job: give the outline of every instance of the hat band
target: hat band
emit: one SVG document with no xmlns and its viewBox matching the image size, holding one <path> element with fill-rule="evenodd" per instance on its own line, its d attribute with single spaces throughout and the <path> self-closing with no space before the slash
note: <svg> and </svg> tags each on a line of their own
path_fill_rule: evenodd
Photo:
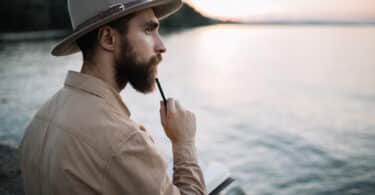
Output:
<svg viewBox="0 0 375 195">
<path fill-rule="evenodd" d="M 125 3 L 117 3 L 113 5 L 110 6 L 109 9 L 106 10 L 91 18 L 80 24 L 76 27 L 75 31 L 79 31 L 82 28 L 96 22 L 101 19 L 109 17 L 115 14 L 123 12 L 127 9 L 129 9 L 135 6 L 136 5 L 146 2 L 150 2 L 154 0 L 136 0 L 134 1 L 133 1 Z"/>
</svg>

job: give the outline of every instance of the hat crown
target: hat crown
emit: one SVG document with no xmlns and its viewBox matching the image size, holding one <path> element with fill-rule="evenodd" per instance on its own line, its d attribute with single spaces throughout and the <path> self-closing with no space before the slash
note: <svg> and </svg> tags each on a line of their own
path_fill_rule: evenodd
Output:
<svg viewBox="0 0 375 195">
<path fill-rule="evenodd" d="M 66 56 L 78 52 L 79 48 L 76 42 L 81 37 L 99 27 L 132 13 L 145 9 L 152 8 L 156 16 L 159 20 L 163 19 L 177 11 L 182 5 L 182 0 L 67 0 L 69 14 L 73 29 L 72 33 L 54 47 L 51 53 L 55 56 Z"/>
<path fill-rule="evenodd" d="M 81 24 L 93 17 L 106 10 L 112 6 L 118 4 L 125 4 L 130 2 L 139 1 L 137 0 L 68 0 L 68 9 L 72 26 L 74 31 L 80 24 Z"/>
</svg>

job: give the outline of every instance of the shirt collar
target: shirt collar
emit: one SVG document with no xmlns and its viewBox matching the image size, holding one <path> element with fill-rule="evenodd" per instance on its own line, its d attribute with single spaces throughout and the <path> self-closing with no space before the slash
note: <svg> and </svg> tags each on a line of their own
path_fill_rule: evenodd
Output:
<svg viewBox="0 0 375 195">
<path fill-rule="evenodd" d="M 65 82 L 65 86 L 67 86 L 81 90 L 91 94 L 102 98 L 106 100 L 105 101 L 116 109 L 119 109 L 123 111 L 130 117 L 130 112 L 117 91 L 103 81 L 93 76 L 86 74 L 73 71 L 68 71 L 68 73 Z"/>
</svg>

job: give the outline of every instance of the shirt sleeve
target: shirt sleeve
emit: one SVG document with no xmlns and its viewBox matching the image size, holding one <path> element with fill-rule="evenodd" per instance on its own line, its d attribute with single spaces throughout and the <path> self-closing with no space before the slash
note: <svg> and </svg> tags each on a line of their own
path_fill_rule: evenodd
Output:
<svg viewBox="0 0 375 195">
<path fill-rule="evenodd" d="M 145 133 L 137 131 L 131 135 L 123 145 L 120 152 L 112 157 L 109 161 L 106 168 L 103 189 L 103 194 L 108 195 L 140 195 L 183 195 L 187 194 L 192 195 L 200 195 L 207 194 L 201 170 L 197 162 L 196 152 L 194 144 L 178 145 L 173 145 L 174 161 L 174 165 L 173 182 L 171 182 L 167 174 L 167 164 L 158 151 L 150 137 Z"/>
</svg>

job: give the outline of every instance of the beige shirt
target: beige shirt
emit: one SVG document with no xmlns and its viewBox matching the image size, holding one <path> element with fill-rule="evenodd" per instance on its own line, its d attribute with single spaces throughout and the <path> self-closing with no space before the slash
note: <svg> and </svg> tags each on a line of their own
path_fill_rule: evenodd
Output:
<svg viewBox="0 0 375 195">
<path fill-rule="evenodd" d="M 187 194 L 207 194 L 202 173 L 198 165 L 195 147 L 194 143 L 173 145 L 173 159 L 174 165 L 173 182 L 167 175 L 167 163 L 161 156 L 150 135 L 144 127 L 132 121 L 128 109 L 117 92 L 104 82 L 94 77 L 80 73 L 70 71 L 65 82 L 65 86 L 52 97 L 40 110 L 29 125 L 19 148 L 21 156 L 21 167 L 26 195 L 84 195 L 89 194 L 118 195 L 153 195 L 164 194 L 168 195 Z"/>
</svg>

